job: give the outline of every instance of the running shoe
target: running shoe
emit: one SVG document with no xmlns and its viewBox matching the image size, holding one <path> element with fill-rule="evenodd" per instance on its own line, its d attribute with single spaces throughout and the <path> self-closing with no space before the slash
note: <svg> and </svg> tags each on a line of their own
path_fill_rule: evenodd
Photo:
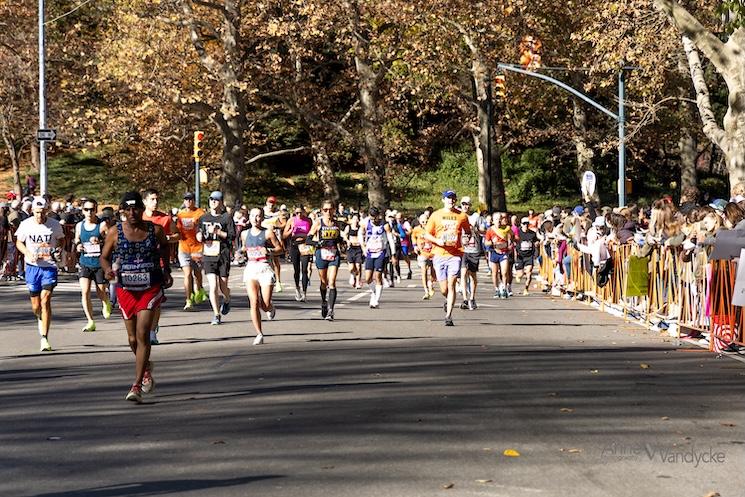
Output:
<svg viewBox="0 0 745 497">
<path fill-rule="evenodd" d="M 131 401 L 140 404 L 142 401 L 142 387 L 134 383 L 125 398 L 127 401 Z"/>
<path fill-rule="evenodd" d="M 350 274 L 349 281 L 350 286 L 354 286 L 355 282 L 355 276 L 352 274 Z"/>
<path fill-rule="evenodd" d="M 399 283 L 400 285 L 401 279 L 400 275 L 396 275 L 395 277 L 395 281 L 398 285 Z"/>
<path fill-rule="evenodd" d="M 407 275 L 407 279 L 410 280 L 412 279 L 412 273 L 410 270 Z"/>
<path fill-rule="evenodd" d="M 189 311 L 193 310 L 193 306 L 194 306 L 192 299 L 191 298 L 188 300 L 186 300 L 183 310 L 185 311 Z"/>
<path fill-rule="evenodd" d="M 301 292 L 297 287 L 295 290 L 295 300 L 299 302 L 302 301 L 303 297 Z"/>
<path fill-rule="evenodd" d="M 159 345 L 159 341 L 157 337 L 158 329 L 156 326 L 156 330 L 150 331 L 150 344 L 153 345 Z"/>
<path fill-rule="evenodd" d="M 430 298 L 434 296 L 435 294 L 435 290 L 432 288 L 429 289 Z"/>
<path fill-rule="evenodd" d="M 143 377 L 141 389 L 142 393 L 147 394 L 151 394 L 155 387 L 155 382 L 152 376 L 152 372 L 154 368 L 153 362 L 149 362 L 145 370 Z"/>
<path fill-rule="evenodd" d="M 429 292 L 427 292 L 423 295 L 422 300 L 430 300 L 431 298 L 431 294 L 430 296 Z"/>
<path fill-rule="evenodd" d="M 507 291 L 507 295 L 508 297 L 512 297 L 514 294 L 512 290 L 513 289 L 508 289 Z"/>
<path fill-rule="evenodd" d="M 105 319 L 109 319 L 111 315 L 112 311 L 112 307 L 113 307 L 110 301 L 104 301 L 102 307 L 102 315 Z"/>
<path fill-rule="evenodd" d="M 522 295 L 525 296 L 529 295 L 529 292 L 527 288 L 522 291 Z"/>
<path fill-rule="evenodd" d="M 328 313 L 328 306 L 327 302 L 323 301 L 321 307 L 321 312 L 322 318 L 324 318 L 325 319 Z"/>
<path fill-rule="evenodd" d="M 207 300 L 208 296 L 207 292 L 204 288 L 200 288 L 193 296 L 193 303 L 200 304 L 201 304 Z"/>
<path fill-rule="evenodd" d="M 306 298 L 306 294 L 307 293 L 303 292 L 301 298 L 301 302 L 306 302 L 307 296 Z"/>
<path fill-rule="evenodd" d="M 267 310 L 266 316 L 267 320 L 271 321 L 272 319 L 273 321 L 276 316 L 276 308 L 273 304 L 271 308 L 268 312 Z"/>
<path fill-rule="evenodd" d="M 363 288 L 361 283 L 358 283 L 355 287 L 355 289 L 361 289 Z"/>
<path fill-rule="evenodd" d="M 43 352 L 47 351 L 51 351 L 53 350 L 47 338 L 48 337 L 42 336 L 40 342 L 40 351 Z"/>
<path fill-rule="evenodd" d="M 280 293 L 284 290 L 283 289 L 281 282 L 277 281 L 275 285 L 275 291 L 276 293 Z"/>
<path fill-rule="evenodd" d="M 230 311 L 230 300 L 224 300 L 222 304 L 220 309 L 220 313 L 223 315 L 227 315 Z"/>
<path fill-rule="evenodd" d="M 454 326 L 454 325 L 453 321 L 451 317 L 446 317 L 445 320 L 445 326 Z"/>
<path fill-rule="evenodd" d="M 474 310 L 477 308 L 476 303 L 474 299 L 472 299 L 468 301 L 468 309 L 470 310 Z"/>
<path fill-rule="evenodd" d="M 390 280 L 389 282 L 388 278 L 383 278 L 383 287 L 385 288 L 389 288 L 391 285 Z"/>
<path fill-rule="evenodd" d="M 215 315 L 210 324 L 213 325 L 220 325 L 221 323 L 221 318 L 219 315 Z"/>
<path fill-rule="evenodd" d="M 499 289 L 495 289 L 495 291 L 493 297 L 494 299 L 501 298 L 501 293 Z"/>
<path fill-rule="evenodd" d="M 333 311 L 330 311 L 325 318 L 325 320 L 330 321 L 334 321 L 334 315 Z"/>
<path fill-rule="evenodd" d="M 253 345 L 260 345 L 264 343 L 264 338 L 263 334 L 259 333 L 255 338 L 253 342 Z"/>
<path fill-rule="evenodd" d="M 467 309 L 468 309 L 468 301 L 464 300 L 460 305 L 460 308 L 464 310 Z"/>
<path fill-rule="evenodd" d="M 96 326 L 94 321 L 93 320 L 89 320 L 87 323 L 87 325 L 81 330 L 84 332 L 92 332 L 96 331 Z"/>
</svg>

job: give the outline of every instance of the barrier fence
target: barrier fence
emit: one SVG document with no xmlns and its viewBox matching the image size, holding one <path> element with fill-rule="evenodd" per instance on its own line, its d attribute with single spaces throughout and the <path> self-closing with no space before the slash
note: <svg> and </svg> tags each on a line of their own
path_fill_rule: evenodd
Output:
<svg viewBox="0 0 745 497">
<path fill-rule="evenodd" d="M 730 344 L 745 345 L 745 317 L 740 306 L 732 305 L 737 267 L 735 261 L 709 260 L 705 249 L 697 250 L 691 255 L 685 255 L 681 250 L 669 247 L 658 247 L 642 258 L 638 244 L 608 247 L 614 268 L 606 285 L 600 286 L 597 281 L 597 270 L 593 267 L 590 256 L 568 246 L 565 259 L 556 256 L 561 253 L 560 241 L 541 246 L 540 275 L 546 284 L 556 289 L 560 288 L 573 298 L 591 297 L 601 309 L 629 320 L 636 319 L 647 325 L 675 330 L 676 337 L 708 335 L 710 351 L 723 352 Z"/>
</svg>

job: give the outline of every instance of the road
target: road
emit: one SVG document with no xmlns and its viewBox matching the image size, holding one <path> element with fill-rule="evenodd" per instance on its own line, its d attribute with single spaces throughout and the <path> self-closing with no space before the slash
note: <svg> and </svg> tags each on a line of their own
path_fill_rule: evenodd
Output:
<svg viewBox="0 0 745 497">
<path fill-rule="evenodd" d="M 178 280 L 163 313 L 159 345 L 153 348 L 157 389 L 141 406 L 123 401 L 133 376 L 133 361 L 121 319 L 99 320 L 97 333 L 81 333 L 84 322 L 74 281 L 62 283 L 54 295 L 53 353 L 39 354 L 36 328 L 23 286 L 0 286 L 2 337 L 0 381 L 0 496 L 97 497 L 172 495 L 205 496 L 537 496 L 578 495 L 609 496 L 703 496 L 715 490 L 723 496 L 745 496 L 745 365 L 612 317 L 585 304 L 538 295 L 493 301 L 486 284 L 479 289 L 480 309 L 454 312 L 455 327 L 443 327 L 441 298 L 423 302 L 413 280 L 384 291 L 380 309 L 371 310 L 362 291 L 350 289 L 342 270 L 335 323 L 321 321 L 315 273 L 308 304 L 297 304 L 289 291 L 277 295 L 277 321 L 265 323 L 266 344 L 255 346 L 245 297 L 234 267 L 234 307 L 221 326 L 211 326 L 206 302 L 195 312 L 183 312 Z"/>
</svg>

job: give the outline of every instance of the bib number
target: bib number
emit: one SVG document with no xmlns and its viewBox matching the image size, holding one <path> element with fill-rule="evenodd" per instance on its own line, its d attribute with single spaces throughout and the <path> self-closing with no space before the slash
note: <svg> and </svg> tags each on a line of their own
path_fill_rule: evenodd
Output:
<svg viewBox="0 0 745 497">
<path fill-rule="evenodd" d="M 220 242 L 214 241 L 204 241 L 203 252 L 204 256 L 209 256 L 213 257 L 215 256 L 219 256 L 220 252 Z"/>
<path fill-rule="evenodd" d="M 83 242 L 84 255 L 92 257 L 99 257 L 101 253 L 101 246 L 99 243 Z"/>
<path fill-rule="evenodd" d="M 129 290 L 144 290 L 150 288 L 151 284 L 151 274 L 148 272 L 124 272 L 120 274 L 121 284 L 124 289 Z"/>
<path fill-rule="evenodd" d="M 41 245 L 36 248 L 36 256 L 37 260 L 50 261 L 52 258 L 52 251 L 51 247 L 45 244 L 46 245 Z"/>
<path fill-rule="evenodd" d="M 457 245 L 457 242 L 458 238 L 456 234 L 451 232 L 447 232 L 442 235 L 442 239 L 443 245 L 449 247 L 453 247 Z"/>
<path fill-rule="evenodd" d="M 307 244 L 303 243 L 302 244 L 298 244 L 298 250 L 300 255 L 303 256 L 307 256 L 312 254 L 312 247 Z"/>
<path fill-rule="evenodd" d="M 533 245 L 532 242 L 526 241 L 522 241 L 521 244 L 521 250 L 525 252 L 531 251 L 533 249 Z"/>
<path fill-rule="evenodd" d="M 322 260 L 327 261 L 335 261 L 336 257 L 337 257 L 337 253 L 336 249 L 321 248 L 321 250 L 320 255 Z"/>
<path fill-rule="evenodd" d="M 383 243 L 381 237 L 376 237 L 368 240 L 367 244 L 367 248 L 370 253 L 378 253 L 382 252 L 383 248 Z"/>
<path fill-rule="evenodd" d="M 193 230 L 195 225 L 194 220 L 195 219 L 189 218 L 182 218 L 182 225 L 185 230 L 189 230 L 189 231 Z"/>
</svg>

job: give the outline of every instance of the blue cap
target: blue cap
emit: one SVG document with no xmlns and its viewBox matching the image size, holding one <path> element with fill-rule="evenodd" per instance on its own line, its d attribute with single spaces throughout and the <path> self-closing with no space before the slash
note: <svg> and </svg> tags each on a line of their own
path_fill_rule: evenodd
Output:
<svg viewBox="0 0 745 497">
<path fill-rule="evenodd" d="M 223 200 L 223 196 L 222 192 L 218 191 L 212 191 L 209 198 L 215 200 L 221 201 Z"/>
<path fill-rule="evenodd" d="M 577 215 L 582 215 L 584 212 L 584 208 L 585 207 L 577 205 L 573 210 L 573 212 Z"/>
<path fill-rule="evenodd" d="M 457 194 L 452 190 L 447 190 L 442 192 L 442 198 L 448 198 L 457 199 Z"/>
<path fill-rule="evenodd" d="M 724 211 L 725 208 L 728 202 L 726 200 L 722 199 L 715 199 L 714 201 L 709 204 L 709 206 L 719 211 Z"/>
</svg>

